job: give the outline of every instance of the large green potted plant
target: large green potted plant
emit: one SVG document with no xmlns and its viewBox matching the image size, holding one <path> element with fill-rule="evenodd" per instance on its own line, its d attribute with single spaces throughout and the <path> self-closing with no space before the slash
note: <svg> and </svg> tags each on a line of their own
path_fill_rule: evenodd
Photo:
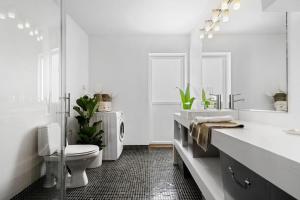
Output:
<svg viewBox="0 0 300 200">
<path fill-rule="evenodd" d="M 78 136 L 79 138 L 77 142 L 80 144 L 90 144 L 97 145 L 99 148 L 99 155 L 94 161 L 88 168 L 93 168 L 101 166 L 102 162 L 102 151 L 104 147 L 102 137 L 104 131 L 103 130 L 101 124 L 102 126 L 102 121 L 97 121 L 93 118 L 99 106 L 99 102 L 96 97 L 90 97 L 86 95 L 85 96 L 78 98 L 76 101 L 77 106 L 72 107 L 78 114 L 76 118 L 78 122 L 79 126 Z"/>
</svg>

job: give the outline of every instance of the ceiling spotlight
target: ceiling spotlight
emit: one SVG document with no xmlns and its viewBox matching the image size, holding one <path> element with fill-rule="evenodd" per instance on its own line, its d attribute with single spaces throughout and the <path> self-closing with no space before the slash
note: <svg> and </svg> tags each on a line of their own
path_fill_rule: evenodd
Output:
<svg viewBox="0 0 300 200">
<path fill-rule="evenodd" d="M 213 38 L 213 34 L 212 33 L 208 33 L 208 37 L 207 35 L 208 39 L 212 39 Z"/>
<path fill-rule="evenodd" d="M 30 31 L 29 34 L 30 36 L 34 36 L 34 32 L 32 31 Z"/>
<path fill-rule="evenodd" d="M 17 28 L 21 30 L 24 29 L 24 25 L 22 23 L 18 23 L 20 24 L 17 24 Z"/>
<path fill-rule="evenodd" d="M 29 22 L 25 22 L 25 28 L 30 28 L 31 26 Z"/>
<path fill-rule="evenodd" d="M 37 41 L 41 41 L 39 36 L 38 38 L 37 36 Z"/>
<path fill-rule="evenodd" d="M 9 17 L 7 18 L 14 19 L 16 18 L 16 16 L 14 12 L 8 12 L 7 16 Z"/>
<path fill-rule="evenodd" d="M 233 0 L 233 9 L 236 10 L 240 9 L 241 3 L 240 5 L 240 0 Z"/>
<path fill-rule="evenodd" d="M 0 14 L 0 18 L 1 20 L 5 20 L 6 18 L 5 14 L 1 13 Z"/>
<path fill-rule="evenodd" d="M 34 31 L 34 35 L 38 35 L 39 33 L 39 32 L 36 28 Z"/>
<path fill-rule="evenodd" d="M 222 21 L 224 22 L 228 22 L 229 20 L 229 9 L 225 9 L 227 10 L 223 10 L 222 15 Z"/>
<path fill-rule="evenodd" d="M 41 42 L 43 40 L 43 36 L 42 36 L 39 37 Z"/>
</svg>

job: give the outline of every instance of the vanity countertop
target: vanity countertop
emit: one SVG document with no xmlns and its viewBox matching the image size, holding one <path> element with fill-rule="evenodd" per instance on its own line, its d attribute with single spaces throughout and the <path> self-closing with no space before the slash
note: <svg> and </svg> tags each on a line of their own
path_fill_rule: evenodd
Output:
<svg viewBox="0 0 300 200">
<path fill-rule="evenodd" d="M 298 199 L 300 199 L 300 136 L 288 134 L 282 130 L 284 129 L 277 127 L 255 123 L 251 123 L 242 121 L 245 126 L 244 128 L 228 129 L 217 129 L 213 130 L 212 139 L 212 144 L 258 174 Z"/>
</svg>

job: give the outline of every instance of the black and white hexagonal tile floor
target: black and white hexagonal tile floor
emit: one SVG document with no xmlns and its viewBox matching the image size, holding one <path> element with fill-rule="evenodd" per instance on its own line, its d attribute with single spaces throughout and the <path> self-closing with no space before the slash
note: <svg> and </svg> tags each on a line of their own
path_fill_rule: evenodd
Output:
<svg viewBox="0 0 300 200">
<path fill-rule="evenodd" d="M 146 148 L 135 148 L 124 150 L 120 158 L 116 161 L 111 161 L 103 162 L 103 164 L 100 168 L 86 170 L 89 180 L 88 186 L 74 189 L 67 189 L 66 200 L 112 200 L 119 199 L 130 200 L 145 200 L 149 199 L 154 200 L 197 200 L 201 199 L 201 192 L 192 178 L 184 178 L 178 167 L 172 165 L 172 149 L 159 149 L 149 150 Z M 56 199 L 55 189 L 45 189 L 41 187 L 42 181 L 40 180 L 26 189 L 15 197 L 12 199 L 19 200 L 24 199 L 32 200 L 39 199 L 52 200 Z"/>
</svg>

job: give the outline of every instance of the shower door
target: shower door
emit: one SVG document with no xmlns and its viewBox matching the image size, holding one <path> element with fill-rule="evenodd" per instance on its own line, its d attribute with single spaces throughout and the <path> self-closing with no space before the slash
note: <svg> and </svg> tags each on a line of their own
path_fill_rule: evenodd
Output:
<svg viewBox="0 0 300 200">
<path fill-rule="evenodd" d="M 68 107 L 66 103 L 68 99 L 65 94 L 66 69 L 65 71 L 64 22 L 62 0 L 0 0 L 0 115 L 1 138 L 0 143 L 0 164 L 1 168 L 0 189 L 0 200 L 13 199 L 63 199 L 65 191 L 65 169 L 64 160 L 66 111 Z M 51 184 L 45 185 L 45 178 L 46 170 L 44 157 L 39 156 L 38 137 L 38 127 L 44 126 L 51 123 L 58 123 L 62 129 L 57 151 L 51 166 L 54 179 Z"/>
</svg>

